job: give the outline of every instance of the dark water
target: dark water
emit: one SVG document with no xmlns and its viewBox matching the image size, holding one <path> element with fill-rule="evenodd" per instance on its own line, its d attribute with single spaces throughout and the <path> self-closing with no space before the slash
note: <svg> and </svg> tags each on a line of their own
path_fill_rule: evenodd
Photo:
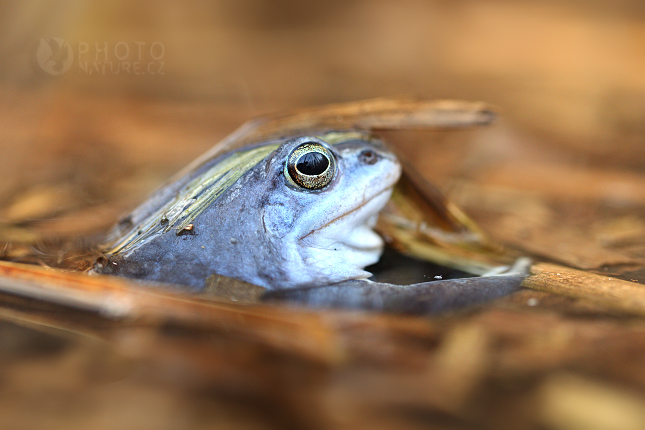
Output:
<svg viewBox="0 0 645 430">
<path fill-rule="evenodd" d="M 375 275 L 370 279 L 376 282 L 389 283 L 397 285 L 406 285 L 423 282 L 427 282 L 442 279 L 451 279 L 468 277 L 472 277 L 473 275 L 454 269 L 446 267 L 426 261 L 406 256 L 392 249 L 386 248 L 380 260 L 375 264 L 367 267 L 366 270 Z"/>
</svg>

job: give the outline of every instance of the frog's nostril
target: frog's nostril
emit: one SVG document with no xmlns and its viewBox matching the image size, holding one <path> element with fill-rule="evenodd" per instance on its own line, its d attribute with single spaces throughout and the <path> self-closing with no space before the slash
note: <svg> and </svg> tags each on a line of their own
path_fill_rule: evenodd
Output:
<svg viewBox="0 0 645 430">
<path fill-rule="evenodd" d="M 378 161 L 379 157 L 379 156 L 375 151 L 371 150 L 364 150 L 359 154 L 359 159 L 362 163 L 370 165 L 374 164 Z"/>
</svg>

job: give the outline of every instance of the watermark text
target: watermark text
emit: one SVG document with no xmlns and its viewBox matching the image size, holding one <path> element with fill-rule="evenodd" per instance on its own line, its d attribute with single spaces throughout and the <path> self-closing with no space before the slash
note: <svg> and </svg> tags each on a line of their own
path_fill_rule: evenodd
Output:
<svg viewBox="0 0 645 430">
<path fill-rule="evenodd" d="M 51 75 L 58 76 L 76 68 L 76 73 L 90 75 L 164 75 L 165 56 L 166 52 L 165 45 L 160 41 L 147 42 L 143 41 L 127 42 L 84 42 L 70 43 L 60 38 L 41 39 L 36 53 L 36 57 L 39 65 L 43 71 Z"/>
</svg>

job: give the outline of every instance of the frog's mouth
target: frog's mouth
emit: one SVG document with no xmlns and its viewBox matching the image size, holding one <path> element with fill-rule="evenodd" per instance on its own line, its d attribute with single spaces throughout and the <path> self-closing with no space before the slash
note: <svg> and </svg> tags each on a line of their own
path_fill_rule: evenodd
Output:
<svg viewBox="0 0 645 430">
<path fill-rule="evenodd" d="M 331 244 L 324 247 L 328 249 L 332 246 L 340 244 L 355 251 L 366 253 L 380 253 L 383 247 L 383 240 L 372 230 L 376 223 L 379 213 L 389 200 L 393 189 L 393 184 L 375 193 L 371 196 L 361 201 L 358 205 L 334 218 L 300 238 L 301 242 L 305 243 L 313 241 Z"/>
</svg>

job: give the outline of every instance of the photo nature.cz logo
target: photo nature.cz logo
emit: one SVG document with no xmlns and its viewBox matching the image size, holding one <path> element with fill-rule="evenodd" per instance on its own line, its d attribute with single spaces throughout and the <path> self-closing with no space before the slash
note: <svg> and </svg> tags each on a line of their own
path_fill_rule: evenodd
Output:
<svg viewBox="0 0 645 430">
<path fill-rule="evenodd" d="M 78 73 L 83 73 L 89 75 L 115 75 L 119 74 L 146 75 L 164 75 L 163 67 L 165 63 L 162 61 L 165 55 L 165 47 L 163 43 L 156 41 L 151 43 L 143 42 L 118 42 L 113 44 L 106 42 L 80 42 L 76 44 L 76 58 L 78 65 Z M 68 42 L 60 37 L 41 38 L 36 54 L 37 61 L 41 69 L 48 74 L 55 76 L 59 76 L 69 71 L 74 62 L 74 50 Z"/>
</svg>

